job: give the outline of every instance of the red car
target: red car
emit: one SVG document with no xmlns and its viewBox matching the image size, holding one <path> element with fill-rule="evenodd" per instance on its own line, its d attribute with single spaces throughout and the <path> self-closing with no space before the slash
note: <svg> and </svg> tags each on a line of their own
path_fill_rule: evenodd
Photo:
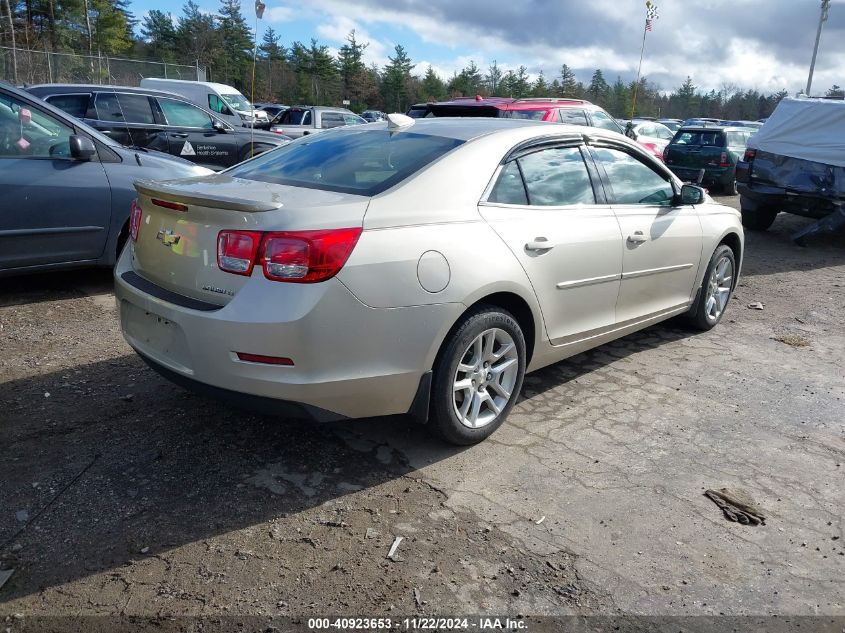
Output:
<svg viewBox="0 0 845 633">
<path fill-rule="evenodd" d="M 448 116 L 455 117 L 496 117 L 526 119 L 595 127 L 624 134 L 624 130 L 604 109 L 588 101 L 570 98 L 554 98 L 548 97 L 519 99 L 499 97 L 476 97 L 460 97 L 449 101 L 415 104 L 408 110 L 407 115 L 415 118 Z M 647 151 L 662 161 L 662 154 L 652 145 L 640 143 Z"/>
</svg>

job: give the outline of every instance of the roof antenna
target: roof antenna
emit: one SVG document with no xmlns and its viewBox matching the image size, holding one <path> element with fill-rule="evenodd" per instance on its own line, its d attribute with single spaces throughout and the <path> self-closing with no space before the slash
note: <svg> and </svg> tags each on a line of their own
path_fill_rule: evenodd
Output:
<svg viewBox="0 0 845 633">
<path fill-rule="evenodd" d="M 415 124 L 415 119 L 406 115 L 399 113 L 392 113 L 387 115 L 388 131 L 395 132 L 411 127 Z"/>
</svg>

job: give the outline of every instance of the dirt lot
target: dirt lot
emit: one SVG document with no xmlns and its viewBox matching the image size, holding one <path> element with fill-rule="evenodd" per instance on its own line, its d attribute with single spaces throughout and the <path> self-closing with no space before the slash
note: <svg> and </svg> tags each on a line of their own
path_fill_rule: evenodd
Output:
<svg viewBox="0 0 845 633">
<path fill-rule="evenodd" d="M 15 616 L 119 614 L 163 619 L 173 615 L 327 615 L 498 614 L 845 615 L 845 379 L 845 235 L 811 239 L 809 249 L 792 245 L 787 235 L 807 221 L 782 215 L 769 233 L 748 235 L 744 275 L 725 321 L 711 333 L 693 334 L 671 321 L 530 375 L 509 423 L 483 445 L 459 451 L 431 439 L 424 428 L 402 418 L 319 425 L 256 416 L 186 392 L 149 371 L 120 337 L 108 272 L 90 271 L 0 280 L 0 568 L 16 570 L 0 592 L 0 623 L 15 629 Z M 728 522 L 703 491 L 724 486 L 744 489 L 766 511 L 766 525 L 754 527 Z M 396 536 L 403 537 L 393 561 L 386 556 Z"/>
</svg>

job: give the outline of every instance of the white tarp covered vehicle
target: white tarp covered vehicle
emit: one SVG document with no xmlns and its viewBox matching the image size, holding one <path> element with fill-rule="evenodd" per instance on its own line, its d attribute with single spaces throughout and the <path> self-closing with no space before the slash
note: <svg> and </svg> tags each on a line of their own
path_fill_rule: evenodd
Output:
<svg viewBox="0 0 845 633">
<path fill-rule="evenodd" d="M 736 175 L 744 227 L 754 230 L 767 230 L 779 212 L 787 212 L 820 220 L 792 237 L 797 241 L 820 230 L 828 230 L 845 223 L 845 101 L 803 98 L 784 98 L 759 132 L 749 139 L 744 159 L 737 164 Z"/>
<path fill-rule="evenodd" d="M 761 129 L 750 139 L 747 147 L 772 153 L 836 166 L 845 167 L 845 101 L 839 100 L 799 98 L 785 98 L 780 103 Z"/>
</svg>

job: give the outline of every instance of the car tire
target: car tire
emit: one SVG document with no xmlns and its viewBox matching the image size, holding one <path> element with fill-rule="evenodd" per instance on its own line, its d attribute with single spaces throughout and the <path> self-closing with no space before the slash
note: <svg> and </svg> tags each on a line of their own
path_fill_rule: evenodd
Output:
<svg viewBox="0 0 845 633">
<path fill-rule="evenodd" d="M 733 196 L 738 195 L 738 192 L 736 180 L 734 179 L 727 184 L 723 186 L 723 191 L 724 195 Z"/>
<path fill-rule="evenodd" d="M 692 326 L 702 331 L 710 330 L 717 325 L 722 318 L 731 300 L 736 281 L 736 258 L 732 248 L 722 243 L 713 253 L 706 271 L 694 305 L 688 314 Z"/>
<path fill-rule="evenodd" d="M 764 231 L 771 227 L 776 218 L 778 211 L 768 207 L 758 205 L 752 202 L 748 203 L 745 198 L 741 198 L 741 209 L 742 223 L 743 227 L 752 231 Z"/>
<path fill-rule="evenodd" d="M 465 315 L 446 338 L 434 367 L 431 397 L 431 427 L 441 438 L 454 445 L 471 445 L 486 439 L 504 422 L 519 396 L 526 367 L 526 347 L 523 333 L 515 318 L 508 312 L 495 306 L 480 305 Z"/>
</svg>

